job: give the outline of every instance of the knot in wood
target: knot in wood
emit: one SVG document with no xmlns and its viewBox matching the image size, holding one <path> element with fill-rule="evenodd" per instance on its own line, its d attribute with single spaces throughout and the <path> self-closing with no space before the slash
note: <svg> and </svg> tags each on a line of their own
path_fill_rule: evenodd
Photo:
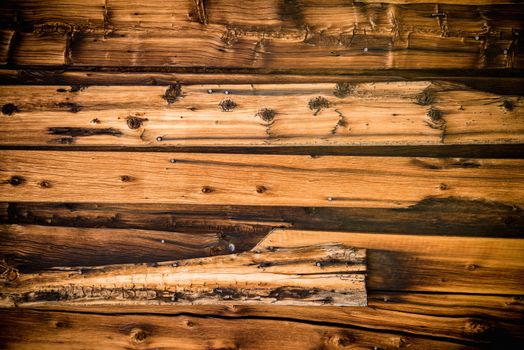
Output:
<svg viewBox="0 0 524 350">
<path fill-rule="evenodd" d="M 142 343 L 146 340 L 147 336 L 146 332 L 144 330 L 137 328 L 131 330 L 131 340 L 135 343 Z"/>
<path fill-rule="evenodd" d="M 219 105 L 224 112 L 228 112 L 234 109 L 237 105 L 234 101 L 228 98 L 223 100 L 219 103 Z"/>
<path fill-rule="evenodd" d="M 355 87 L 351 84 L 347 82 L 343 82 L 345 83 L 337 83 L 333 92 L 333 95 L 339 98 L 343 98 L 348 96 L 354 91 Z"/>
<path fill-rule="evenodd" d="M 18 112 L 18 110 L 17 106 L 12 103 L 8 103 L 3 105 L 1 110 L 4 115 L 11 115 L 16 112 Z"/>
<path fill-rule="evenodd" d="M 464 328 L 465 332 L 469 334 L 481 335 L 486 334 L 490 332 L 492 327 L 490 323 L 488 321 L 481 319 L 470 319 L 466 321 Z"/>
<path fill-rule="evenodd" d="M 261 109 L 257 112 L 256 116 L 260 118 L 264 121 L 268 123 L 272 122 L 276 114 L 275 111 L 269 108 L 264 108 L 262 109 Z"/>
<path fill-rule="evenodd" d="M 175 103 L 178 98 L 182 96 L 181 84 L 176 83 L 176 84 L 169 85 L 164 94 L 162 97 L 165 100 L 170 104 Z"/>
<path fill-rule="evenodd" d="M 146 118 L 140 118 L 136 116 L 130 116 L 126 118 L 126 120 L 127 126 L 131 129 L 137 129 L 141 126 L 143 122 L 149 120 Z"/>
<path fill-rule="evenodd" d="M 13 186 L 18 186 L 24 183 L 25 181 L 25 179 L 23 177 L 19 176 L 12 176 L 8 181 L 9 184 Z"/>
</svg>

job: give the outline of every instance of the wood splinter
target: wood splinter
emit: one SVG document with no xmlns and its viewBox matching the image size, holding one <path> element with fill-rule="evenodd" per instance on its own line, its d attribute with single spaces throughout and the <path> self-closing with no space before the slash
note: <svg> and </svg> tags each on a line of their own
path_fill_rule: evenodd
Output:
<svg viewBox="0 0 524 350">
<path fill-rule="evenodd" d="M 0 306 L 26 306 L 51 302 L 62 304 L 104 304 L 111 305 L 134 304 L 240 304 L 313 305 L 348 306 L 367 306 L 367 300 L 365 284 L 366 262 L 366 249 L 350 248 L 340 244 L 324 244 L 297 248 L 262 248 L 243 253 L 149 264 L 127 264 L 92 267 L 58 267 L 39 273 L 17 274 L 15 278 L 3 278 L 0 282 Z"/>
</svg>

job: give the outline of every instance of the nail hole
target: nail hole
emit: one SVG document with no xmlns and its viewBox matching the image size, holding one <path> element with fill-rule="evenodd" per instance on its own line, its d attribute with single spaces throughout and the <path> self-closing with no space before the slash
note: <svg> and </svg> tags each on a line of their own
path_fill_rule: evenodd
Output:
<svg viewBox="0 0 524 350">
<path fill-rule="evenodd" d="M 207 186 L 203 186 L 201 190 L 204 193 L 209 193 L 213 192 L 213 189 L 211 187 Z"/>
<path fill-rule="evenodd" d="M 256 187 L 256 192 L 259 193 L 263 193 L 267 191 L 267 188 L 264 186 L 261 185 Z"/>
</svg>

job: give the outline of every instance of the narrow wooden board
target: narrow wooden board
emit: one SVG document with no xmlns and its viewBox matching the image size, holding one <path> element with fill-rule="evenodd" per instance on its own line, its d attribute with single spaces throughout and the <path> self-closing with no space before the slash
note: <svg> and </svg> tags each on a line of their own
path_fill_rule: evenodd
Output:
<svg viewBox="0 0 524 350">
<path fill-rule="evenodd" d="M 145 264 L 115 265 L 96 267 L 57 268 L 53 271 L 30 274 L 22 274 L 6 265 L 2 274 L 3 284 L 0 290 L 1 305 L 17 306 L 23 304 L 54 302 L 86 304 L 99 302 L 115 305 L 130 303 L 145 304 L 171 303 L 178 304 L 256 304 L 303 305 L 366 306 L 365 274 L 366 270 L 366 250 L 345 247 L 341 245 L 332 244 L 288 249 L 267 248 L 238 254 L 165 262 L 151 265 Z"/>
<path fill-rule="evenodd" d="M 339 232 L 305 231 L 297 230 L 275 229 L 254 249 L 261 249 L 265 247 L 292 247 L 319 244 L 326 242 L 336 242 L 347 245 L 368 249 L 368 274 L 367 285 L 370 290 L 401 290 L 468 293 L 493 294 L 524 294 L 524 286 L 522 282 L 524 275 L 524 239 L 425 236 Z"/>
<path fill-rule="evenodd" d="M 34 201 L 65 202 L 217 204 L 357 207 L 407 207 L 428 198 L 441 198 L 460 197 L 464 199 L 495 201 L 511 205 L 522 206 L 524 189 L 524 161 L 496 159 L 451 159 L 384 157 L 302 156 L 248 155 L 133 152 L 71 152 L 49 151 L 5 151 L 0 151 L 1 168 L 0 173 L 0 201 Z"/>
<path fill-rule="evenodd" d="M 5 25 L 18 28 L 15 41 L 7 43 L 11 56 L 8 60 L 17 65 L 32 65 L 192 67 L 288 69 L 371 69 L 452 68 L 463 69 L 494 68 L 501 69 L 522 67 L 518 34 L 523 29 L 522 17 L 524 8 L 521 3 L 488 1 L 462 2 L 451 0 L 431 3 L 388 1 L 382 3 L 310 0 L 298 2 L 268 0 L 252 2 L 240 5 L 232 0 L 207 2 L 186 0 L 166 2 L 159 0 L 131 2 L 119 0 L 95 1 L 66 0 L 62 1 L 34 1 L 28 2 L 6 1 L 1 8 Z"/>
<path fill-rule="evenodd" d="M 0 86 L 0 103 L 3 112 L 0 121 L 0 146 L 117 146 L 160 147 L 173 146 L 198 147 L 339 146 L 510 144 L 524 143 L 524 101 L 518 96 L 507 96 L 473 90 L 462 85 L 435 81 L 387 82 L 320 84 L 203 85 L 137 86 Z"/>
</svg>

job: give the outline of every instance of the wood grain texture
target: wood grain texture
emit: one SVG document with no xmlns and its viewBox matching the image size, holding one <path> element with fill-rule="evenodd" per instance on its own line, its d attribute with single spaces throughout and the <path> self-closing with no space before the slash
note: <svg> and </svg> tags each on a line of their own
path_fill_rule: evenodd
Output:
<svg viewBox="0 0 524 350">
<path fill-rule="evenodd" d="M 292 321 L 313 324 L 336 325 L 350 330 L 355 327 L 414 336 L 426 336 L 437 337 L 442 340 L 462 341 L 487 347 L 493 344 L 504 344 L 509 346 L 521 339 L 523 307 L 521 298 L 516 296 L 485 296 L 458 294 L 429 294 L 419 293 L 415 294 L 394 292 L 370 292 L 368 296 L 368 308 L 313 307 L 238 305 L 217 306 L 201 305 L 189 306 L 159 305 L 117 307 L 109 305 L 94 305 L 80 306 L 59 304 L 52 302 L 31 306 L 30 309 L 55 311 L 78 312 L 105 315 L 141 315 L 146 318 L 153 313 L 158 315 L 241 320 L 246 319 L 271 319 L 277 321 Z"/>
<path fill-rule="evenodd" d="M 407 207 L 428 198 L 462 197 L 466 199 L 494 201 L 522 207 L 523 180 L 523 162 L 519 160 L 405 158 L 399 157 L 349 157 L 329 156 L 321 157 L 291 156 L 170 153 L 18 151 L 0 151 L 3 166 L 0 170 L 0 201 L 96 202 L 105 203 L 125 202 L 133 203 L 224 204 L 362 207 Z"/>
<path fill-rule="evenodd" d="M 522 268 L 523 245 L 521 239 L 418 235 L 326 232 L 287 230 L 275 230 L 268 238 L 272 247 L 299 246 L 305 244 L 336 242 L 368 249 L 368 273 L 367 288 L 371 291 L 382 291 L 453 292 L 488 294 L 522 294 Z M 226 234 L 220 241 L 221 250 L 208 250 L 204 244 L 189 252 L 184 243 L 176 242 L 175 238 L 186 237 L 199 243 L 201 233 L 195 232 L 183 236 L 172 232 L 156 232 L 145 238 L 140 236 L 141 230 L 130 230 L 125 236 L 118 230 L 94 229 L 74 229 L 63 227 L 22 226 L 1 226 L 1 257 L 6 260 L 8 265 L 16 267 L 23 273 L 37 272 L 55 266 L 96 265 L 144 262 L 153 263 L 168 260 L 178 260 L 190 255 L 201 256 L 206 253 L 210 255 L 227 253 L 231 234 Z M 252 248 L 247 240 L 237 247 L 233 242 L 236 253 Z M 104 233 L 113 233 L 116 238 L 98 238 Z M 125 245 L 117 246 L 111 244 L 117 241 L 128 242 L 129 248 Z M 262 233 L 252 233 L 254 237 L 263 240 Z M 144 244 L 139 248 L 132 248 L 139 243 Z M 90 242 L 81 239 L 82 237 L 91 238 Z M 79 233 L 83 234 L 77 238 L 72 238 Z M 80 241 L 87 242 L 80 246 Z"/>
<path fill-rule="evenodd" d="M 444 292 L 448 291 L 471 293 L 496 294 L 522 294 L 524 290 L 521 282 L 524 270 L 524 242 L 520 239 L 452 237 L 428 236 L 411 236 L 390 234 L 386 235 L 381 234 L 287 230 L 275 229 L 258 245 L 253 249 L 260 249 L 268 246 L 277 247 L 292 247 L 304 245 L 320 244 L 327 241 L 368 249 L 368 276 L 367 285 L 369 290 L 406 290 Z"/>
<path fill-rule="evenodd" d="M 236 147 L 277 146 L 353 146 L 489 144 L 505 144 L 524 143 L 524 107 L 520 97 L 491 94 L 469 89 L 462 85 L 439 82 L 410 82 L 256 85 L 208 85 L 141 87 L 108 86 L 104 87 L 8 86 L 0 87 L 0 104 L 4 113 L 0 121 L 0 146 L 7 146 L 175 146 L 196 147 L 231 146 Z"/>
<path fill-rule="evenodd" d="M 295 248 L 266 248 L 238 254 L 164 262 L 152 265 L 145 264 L 128 264 L 93 267 L 56 268 L 52 271 L 29 274 L 21 274 L 9 267 L 2 275 L 3 283 L 0 293 L 1 304 L 15 307 L 22 304 L 45 303 L 49 301 L 83 304 L 102 302 L 113 305 L 174 303 L 179 304 L 255 304 L 302 305 L 366 306 L 365 274 L 366 270 L 366 251 L 334 244 L 316 246 Z M 230 250 L 234 251 L 235 247 L 231 246 Z"/>
<path fill-rule="evenodd" d="M 409 346 L 414 349 L 474 349 L 483 346 L 478 344 L 385 331 L 378 332 L 358 327 L 354 328 L 335 324 L 309 323 L 292 320 L 276 320 L 269 318 L 225 319 L 211 316 L 202 318 L 191 315 L 162 316 L 158 315 L 104 315 L 60 312 L 47 312 L 23 310 L 2 311 L 0 325 L 8 331 L 0 333 L 0 342 L 11 349 L 32 349 L 36 346 L 40 349 L 80 349 L 92 346 L 95 338 L 97 347 L 120 349 L 136 349 L 151 348 L 174 349 L 186 348 L 195 349 L 232 349 L 236 348 L 261 349 L 283 348 L 290 349 L 308 349 L 321 348 L 333 350 L 346 347 L 365 348 L 397 349 L 402 346 Z M 89 333 L 96 337 L 88 337 Z"/>
<path fill-rule="evenodd" d="M 249 70 L 241 72 L 221 72 L 210 67 L 194 72 L 180 72 L 170 71 L 171 67 L 164 67 L 156 71 L 150 68 L 144 69 L 139 67 L 91 68 L 82 69 L 78 68 L 65 67 L 59 70 L 26 68 L 22 69 L 0 69 L 0 85 L 56 85 L 83 86 L 100 85 L 104 86 L 127 85 L 149 86 L 163 85 L 167 86 L 176 82 L 185 85 L 208 84 L 289 84 L 348 83 L 352 84 L 376 82 L 425 81 L 439 81 L 463 85 L 476 90 L 503 95 L 524 95 L 523 72 L 518 70 L 483 70 L 483 75 L 478 75 L 478 70 L 440 70 L 436 72 L 431 70 L 355 70 L 350 73 L 342 74 L 326 74 L 311 72 L 307 74 L 288 73 L 284 74 L 275 73 L 271 74 L 260 70 Z"/>
<path fill-rule="evenodd" d="M 20 40 L 13 43 L 11 61 L 16 65 L 132 66 L 180 67 L 263 68 L 277 70 L 299 68 L 309 70 L 333 67 L 340 69 L 399 69 L 494 68 L 498 69 L 521 68 L 521 49 L 518 34 L 524 25 L 520 19 L 524 10 L 521 3 L 482 2 L 463 4 L 436 3 L 358 2 L 348 3 L 341 0 L 278 1 L 268 0 L 247 3 L 242 5 L 230 0 L 208 2 L 183 0 L 166 3 L 162 1 L 104 1 L 82 2 L 78 0 L 61 1 L 37 1 L 25 2 L 7 1 L 4 5 L 4 22 L 6 26 L 18 27 Z"/>
</svg>

